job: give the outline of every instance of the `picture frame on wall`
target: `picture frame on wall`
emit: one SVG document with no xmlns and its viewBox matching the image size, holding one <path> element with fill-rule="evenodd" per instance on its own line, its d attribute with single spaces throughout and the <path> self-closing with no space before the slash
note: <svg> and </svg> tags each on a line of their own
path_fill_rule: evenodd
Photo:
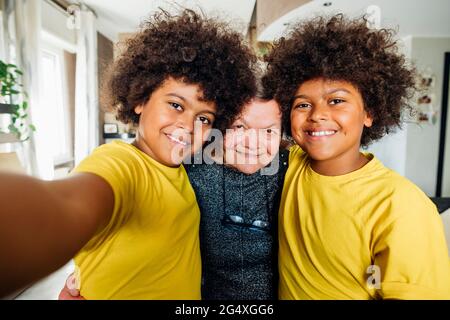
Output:
<svg viewBox="0 0 450 320">
<path fill-rule="evenodd" d="M 426 124 L 435 125 L 437 121 L 436 99 L 435 96 L 435 82 L 436 82 L 434 73 L 430 67 L 428 67 L 423 71 L 418 74 L 417 84 L 420 94 L 417 98 L 416 103 L 416 110 L 415 123 L 422 124 Z"/>
<path fill-rule="evenodd" d="M 105 123 L 104 126 L 103 130 L 105 134 L 117 134 L 119 130 L 118 129 L 118 125 L 114 123 Z"/>
</svg>

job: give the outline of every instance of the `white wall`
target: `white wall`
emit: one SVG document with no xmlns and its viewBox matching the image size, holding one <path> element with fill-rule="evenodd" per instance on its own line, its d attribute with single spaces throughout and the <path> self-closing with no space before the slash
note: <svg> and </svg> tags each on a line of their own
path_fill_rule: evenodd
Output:
<svg viewBox="0 0 450 320">
<path fill-rule="evenodd" d="M 435 77 L 434 95 L 435 101 L 433 105 L 438 111 L 437 124 L 425 124 L 408 123 L 404 124 L 403 129 L 392 135 L 387 136 L 369 147 L 369 151 L 374 153 L 386 166 L 396 171 L 409 179 L 417 185 L 429 196 L 434 196 L 436 190 L 441 112 L 444 60 L 444 52 L 450 52 L 450 37 L 413 37 L 409 36 L 403 39 L 401 48 L 404 54 L 412 61 L 419 71 L 430 67 Z M 450 133 L 448 129 L 446 142 L 447 154 L 444 175 L 450 176 Z M 450 196 L 450 177 L 445 180 L 443 196 Z"/>
<path fill-rule="evenodd" d="M 368 151 L 372 153 L 381 160 L 384 165 L 389 168 L 404 176 L 405 176 L 406 155 L 407 135 L 407 129 L 405 125 L 402 129 L 392 134 L 386 136 L 369 146 Z"/>
<path fill-rule="evenodd" d="M 431 68 L 435 77 L 436 82 L 433 90 L 435 101 L 433 104 L 438 111 L 437 121 L 435 125 L 429 124 L 407 124 L 407 131 L 406 169 L 405 173 L 406 177 L 413 181 L 427 194 L 431 196 L 435 195 L 436 187 L 440 128 L 444 62 L 444 58 L 445 52 L 450 52 L 450 38 L 412 37 L 411 46 L 411 58 L 419 70 L 427 68 Z"/>
<path fill-rule="evenodd" d="M 44 39 L 50 42 L 55 44 L 69 52 L 75 53 L 76 49 L 76 31 L 67 27 L 67 20 L 69 15 L 60 8 L 55 5 L 50 3 L 46 1 L 43 1 L 42 6 L 42 35 Z"/>
</svg>

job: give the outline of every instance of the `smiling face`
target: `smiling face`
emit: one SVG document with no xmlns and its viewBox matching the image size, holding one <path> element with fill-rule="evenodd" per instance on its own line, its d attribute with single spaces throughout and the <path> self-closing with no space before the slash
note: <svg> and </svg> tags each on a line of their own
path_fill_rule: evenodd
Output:
<svg viewBox="0 0 450 320">
<path fill-rule="evenodd" d="M 268 101 L 256 98 L 243 108 L 241 115 L 235 120 L 227 131 L 224 139 L 225 143 L 225 163 L 246 174 L 252 174 L 269 164 L 278 152 L 281 139 L 281 114 L 279 106 L 274 100 Z"/>
<path fill-rule="evenodd" d="M 295 94 L 290 116 L 292 137 L 309 156 L 315 161 L 326 161 L 332 164 L 329 160 L 345 163 L 355 161 L 359 158 L 360 144 L 363 128 L 372 126 L 372 119 L 365 110 L 363 100 L 359 90 L 347 81 L 339 81 L 320 78 L 307 81 L 300 85 Z"/>
<path fill-rule="evenodd" d="M 135 143 L 137 147 L 155 160 L 167 166 L 176 166 L 180 165 L 184 157 L 189 156 L 201 148 L 208 135 L 215 117 L 216 107 L 214 103 L 202 100 L 202 91 L 198 85 L 189 84 L 168 77 L 159 88 L 154 91 L 145 105 L 140 105 L 135 108 L 135 112 L 140 115 L 138 133 Z"/>
</svg>

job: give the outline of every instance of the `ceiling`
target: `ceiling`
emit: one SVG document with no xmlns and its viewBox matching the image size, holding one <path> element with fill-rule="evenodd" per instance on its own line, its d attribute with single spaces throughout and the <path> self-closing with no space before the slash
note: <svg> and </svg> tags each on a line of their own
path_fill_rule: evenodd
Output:
<svg viewBox="0 0 450 320">
<path fill-rule="evenodd" d="M 292 22 L 313 17 L 318 15 L 327 14 L 343 13 L 351 17 L 358 17 L 362 15 L 366 12 L 366 8 L 371 5 L 377 5 L 381 10 L 381 27 L 394 28 L 398 28 L 398 37 L 402 38 L 409 35 L 422 36 L 450 36 L 450 0 L 313 0 L 281 17 L 270 25 L 259 34 L 258 41 L 272 41 L 282 35 L 285 30 Z M 332 4 L 328 6 L 323 5 L 328 2 Z"/>
<path fill-rule="evenodd" d="M 84 0 L 78 1 L 74 0 L 69 2 L 75 3 L 80 2 L 84 3 L 92 9 L 97 15 L 98 28 L 100 32 L 115 42 L 118 38 L 118 33 L 125 33 L 137 31 L 140 23 L 154 11 L 161 7 L 167 10 L 176 10 L 177 8 L 184 7 L 203 10 L 206 13 L 217 15 L 226 20 L 232 22 L 238 30 L 246 33 L 252 15 L 256 0 L 179 0 L 175 1 L 151 0 Z"/>
<path fill-rule="evenodd" d="M 332 14 L 341 12 L 353 17 L 361 16 L 369 5 L 377 5 L 381 10 L 381 27 L 398 28 L 398 37 L 404 37 L 408 35 L 425 36 L 450 36 L 450 0 L 312 0 L 276 20 L 259 34 L 258 41 L 272 41 L 281 35 L 293 21 L 309 18 L 321 14 Z M 181 6 L 197 9 L 201 8 L 206 13 L 218 15 L 234 24 L 236 28 L 246 33 L 257 0 L 129 0 L 74 0 L 70 2 L 83 2 L 95 11 L 98 17 L 98 30 L 113 41 L 118 40 L 118 33 L 134 32 L 143 20 L 160 7 L 170 10 L 175 10 Z M 325 2 L 332 3 L 327 7 L 323 6 Z"/>
</svg>

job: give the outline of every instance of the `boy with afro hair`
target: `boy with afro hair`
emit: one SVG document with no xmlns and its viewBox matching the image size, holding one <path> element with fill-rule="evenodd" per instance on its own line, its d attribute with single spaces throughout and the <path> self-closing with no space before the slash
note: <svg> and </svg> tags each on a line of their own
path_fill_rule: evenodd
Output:
<svg viewBox="0 0 450 320">
<path fill-rule="evenodd" d="M 264 80 L 265 89 L 282 105 L 284 124 L 297 145 L 291 148 L 279 214 L 279 267 L 280 277 L 279 298 L 284 299 L 450 299 L 450 267 L 442 222 L 434 205 L 420 189 L 408 180 L 387 168 L 372 154 L 359 152 L 361 148 L 382 137 L 400 125 L 402 115 L 415 86 L 414 71 L 406 65 L 404 57 L 398 53 L 392 30 L 369 30 L 364 19 L 349 20 L 340 14 L 329 18 L 321 17 L 297 24 L 286 37 L 279 40 L 266 58 L 268 68 Z"/>
<path fill-rule="evenodd" d="M 201 265 L 199 241 L 200 214 L 195 195 L 182 163 L 183 155 L 190 156 L 201 149 L 213 126 L 224 127 L 239 114 L 242 107 L 255 95 L 256 87 L 253 67 L 256 59 L 251 50 L 245 46 L 241 35 L 215 19 L 209 19 L 190 10 L 184 10 L 178 15 L 171 15 L 165 12 L 153 15 L 138 33 L 127 42 L 126 49 L 116 62 L 105 87 L 111 106 L 117 108 L 119 119 L 138 125 L 136 140 L 131 144 L 119 141 L 100 146 L 77 166 L 68 178 L 54 181 L 44 181 L 29 177 L 4 173 L 0 173 L 0 284 L 0 296 L 20 287 L 58 268 L 74 256 L 77 267 L 75 288 L 87 299 L 201 299 Z"/>
</svg>

